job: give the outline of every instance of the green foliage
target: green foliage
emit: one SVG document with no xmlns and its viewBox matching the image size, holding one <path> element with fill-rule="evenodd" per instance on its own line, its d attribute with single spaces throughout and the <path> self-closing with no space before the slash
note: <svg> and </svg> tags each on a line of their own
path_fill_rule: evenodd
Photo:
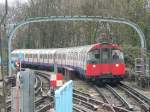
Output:
<svg viewBox="0 0 150 112">
<path fill-rule="evenodd" d="M 140 57 L 140 48 L 136 46 L 134 47 L 131 45 L 124 45 L 123 47 L 124 55 L 126 66 L 126 67 L 130 68 L 134 68 L 135 58 Z"/>
<path fill-rule="evenodd" d="M 14 48 L 47 48 L 75 46 L 94 43 L 101 33 L 107 33 L 108 37 L 110 37 L 117 43 L 128 46 L 128 45 L 132 45 L 131 48 L 134 46 L 140 46 L 140 41 L 136 32 L 130 27 L 126 25 L 118 24 L 109 24 L 109 27 L 106 23 L 84 22 L 46 22 L 42 23 L 37 23 L 31 24 L 26 27 L 22 28 L 16 35 L 17 38 L 14 41 Z M 34 1 L 30 0 L 28 5 L 24 5 L 20 12 L 16 17 L 16 21 L 19 21 L 20 16 L 26 18 L 31 17 L 42 16 L 65 15 L 89 15 L 94 16 L 98 15 L 103 16 L 109 16 L 126 18 L 136 23 L 140 26 L 146 37 L 148 48 L 150 50 L 150 21 L 149 23 L 150 17 L 150 9 L 146 8 L 144 0 L 76 0 L 78 1 L 72 0 L 38 0 Z"/>
</svg>

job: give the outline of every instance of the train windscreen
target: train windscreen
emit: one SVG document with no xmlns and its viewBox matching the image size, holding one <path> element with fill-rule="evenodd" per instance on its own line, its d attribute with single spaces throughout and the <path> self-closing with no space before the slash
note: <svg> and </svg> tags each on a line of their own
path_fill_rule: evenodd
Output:
<svg viewBox="0 0 150 112">
<path fill-rule="evenodd" d="M 124 62 L 124 59 L 122 51 L 121 51 L 118 49 L 104 48 L 99 49 L 91 50 L 92 51 L 88 52 L 87 63 L 95 64 L 102 63 L 115 63 L 118 62 L 116 63 Z"/>
<path fill-rule="evenodd" d="M 124 57 L 122 51 L 121 51 L 117 49 L 112 49 L 112 62 L 123 62 L 124 61 Z"/>
</svg>

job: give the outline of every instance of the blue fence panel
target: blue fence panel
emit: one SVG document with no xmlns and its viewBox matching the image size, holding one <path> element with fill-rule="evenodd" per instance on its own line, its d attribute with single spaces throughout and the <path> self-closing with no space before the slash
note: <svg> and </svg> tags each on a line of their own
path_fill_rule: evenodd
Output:
<svg viewBox="0 0 150 112">
<path fill-rule="evenodd" d="M 55 92 L 55 106 L 56 112 L 73 112 L 73 102 L 72 98 L 73 94 L 72 96 L 73 92 L 73 85 L 72 80 L 70 80 L 57 90 Z"/>
</svg>

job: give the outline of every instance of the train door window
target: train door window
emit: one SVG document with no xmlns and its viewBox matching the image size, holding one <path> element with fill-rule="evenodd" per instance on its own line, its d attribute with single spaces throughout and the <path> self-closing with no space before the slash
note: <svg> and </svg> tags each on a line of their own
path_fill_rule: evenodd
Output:
<svg viewBox="0 0 150 112">
<path fill-rule="evenodd" d="M 92 64 L 100 63 L 100 50 L 98 49 L 97 49 L 90 51 L 88 54 L 87 59 L 88 63 L 94 63 Z"/>
<path fill-rule="evenodd" d="M 108 48 L 102 48 L 101 51 L 101 62 L 104 63 L 110 63 L 110 49 Z"/>
</svg>

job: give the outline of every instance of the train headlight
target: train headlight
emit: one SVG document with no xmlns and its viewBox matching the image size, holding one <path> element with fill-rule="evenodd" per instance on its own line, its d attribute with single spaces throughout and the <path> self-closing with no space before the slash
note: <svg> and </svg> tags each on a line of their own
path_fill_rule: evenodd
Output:
<svg viewBox="0 0 150 112">
<path fill-rule="evenodd" d="M 94 68 L 97 66 L 94 64 L 93 67 Z"/>
<path fill-rule="evenodd" d="M 116 67 L 119 67 L 119 64 L 115 64 Z"/>
</svg>

